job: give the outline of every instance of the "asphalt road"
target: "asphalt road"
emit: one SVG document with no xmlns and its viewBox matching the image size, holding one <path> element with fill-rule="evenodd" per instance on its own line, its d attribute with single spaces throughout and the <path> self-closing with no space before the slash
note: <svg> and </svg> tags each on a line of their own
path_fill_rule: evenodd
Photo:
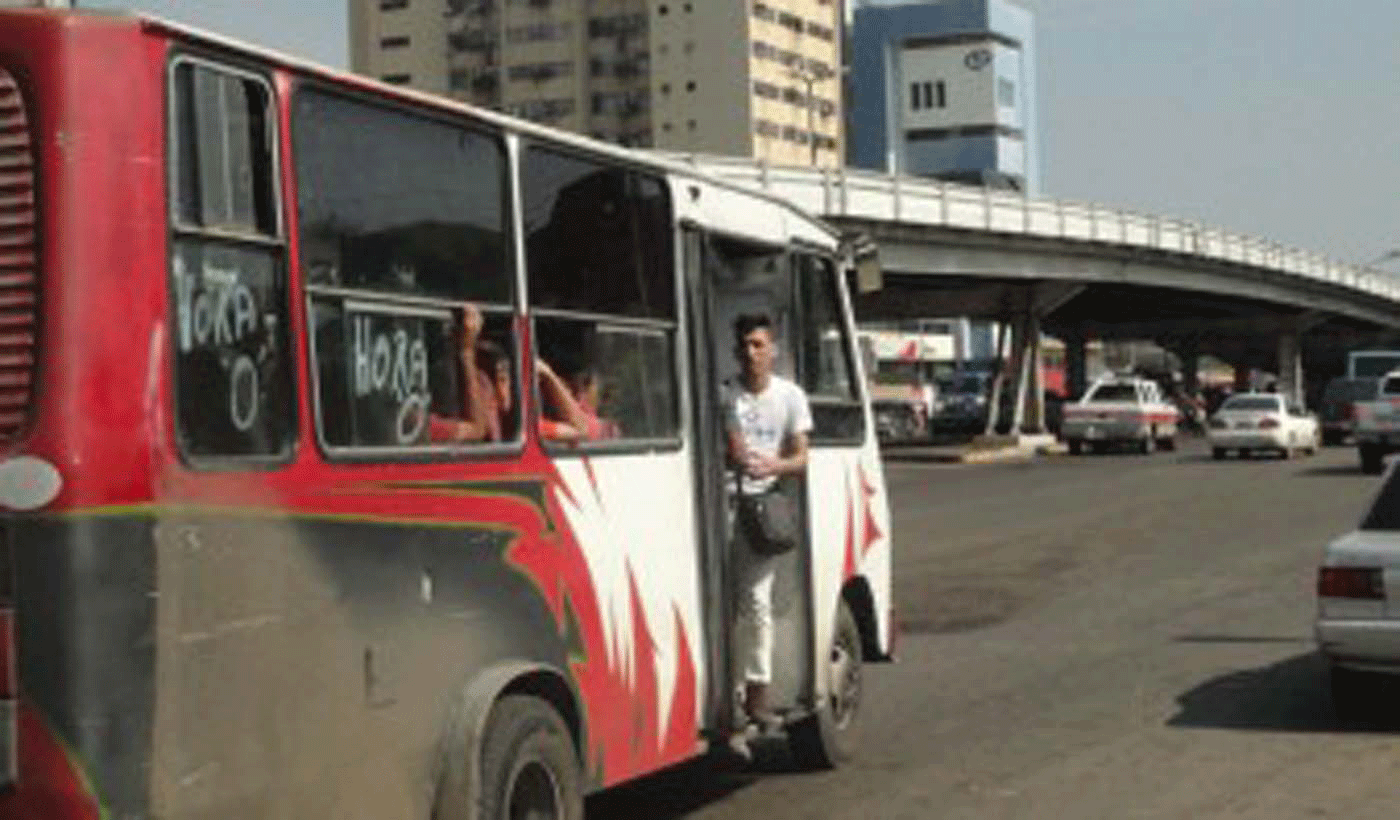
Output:
<svg viewBox="0 0 1400 820">
<path fill-rule="evenodd" d="M 1394 818 L 1400 815 L 1400 728 L 1343 724 L 1333 716 L 1311 639 L 1312 583 L 1323 543 L 1353 525 L 1378 479 L 1360 474 L 1352 448 L 1331 448 L 1312 458 L 1216 462 L 1195 442 L 1174 453 L 1047 458 L 1027 464 L 963 466 L 889 461 L 896 539 L 896 601 L 904 627 L 899 664 L 868 667 L 860 751 L 854 763 L 836 772 L 796 773 L 775 757 L 765 773 L 733 772 L 705 760 L 590 798 L 587 819 L 785 820 L 789 818 L 1246 818 Z"/>
</svg>

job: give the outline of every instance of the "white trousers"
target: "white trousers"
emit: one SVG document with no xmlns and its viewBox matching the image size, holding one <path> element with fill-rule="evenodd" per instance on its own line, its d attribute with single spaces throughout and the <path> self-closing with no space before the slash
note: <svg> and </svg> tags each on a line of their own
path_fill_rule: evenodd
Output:
<svg viewBox="0 0 1400 820">
<path fill-rule="evenodd" d="M 755 554 L 741 532 L 736 532 L 734 543 L 736 553 L 738 626 L 735 643 L 737 668 L 742 672 L 744 683 L 771 683 L 774 636 L 772 597 L 776 566 L 776 558 Z"/>
</svg>

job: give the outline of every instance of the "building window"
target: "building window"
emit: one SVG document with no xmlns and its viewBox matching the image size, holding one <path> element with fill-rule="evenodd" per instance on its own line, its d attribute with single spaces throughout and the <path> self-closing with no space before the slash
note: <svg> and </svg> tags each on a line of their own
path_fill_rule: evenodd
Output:
<svg viewBox="0 0 1400 820">
<path fill-rule="evenodd" d="M 1011 80 L 1001 76 L 998 80 L 998 97 L 1000 105 L 1004 107 L 1015 107 L 1016 101 L 1016 94 L 1015 83 Z"/>
<path fill-rule="evenodd" d="M 561 23 L 543 23 L 521 26 L 514 26 L 507 29 L 506 34 L 506 42 L 515 43 L 560 40 L 567 39 L 572 33 L 572 24 L 567 22 Z"/>
<path fill-rule="evenodd" d="M 774 10 L 764 2 L 755 2 L 753 8 L 753 16 L 757 19 L 769 22 L 773 22 L 776 18 L 776 14 Z"/>
<path fill-rule="evenodd" d="M 385 49 L 403 48 L 410 46 L 410 38 L 407 36 L 392 36 L 380 38 L 380 48 Z"/>
<path fill-rule="evenodd" d="M 398 74 L 387 74 L 381 76 L 381 80 L 386 83 L 397 85 L 407 85 L 411 84 L 412 79 L 410 74 L 396 73 Z"/>
<path fill-rule="evenodd" d="M 940 80 L 935 83 L 936 99 L 936 106 L 941 109 L 946 107 L 946 86 L 944 81 Z"/>
<path fill-rule="evenodd" d="M 409 0 L 380 0 L 379 7 L 380 11 L 392 11 L 406 9 L 409 4 Z"/>
</svg>

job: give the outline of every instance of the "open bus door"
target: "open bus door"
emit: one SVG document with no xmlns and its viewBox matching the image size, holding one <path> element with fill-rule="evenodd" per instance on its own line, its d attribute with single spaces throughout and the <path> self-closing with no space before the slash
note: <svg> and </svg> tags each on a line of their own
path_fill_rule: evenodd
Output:
<svg viewBox="0 0 1400 820">
<path fill-rule="evenodd" d="M 721 730 L 732 728 L 740 718 L 740 683 L 735 656 L 737 644 L 734 585 L 737 581 L 737 558 L 731 541 L 732 517 L 724 455 L 723 382 L 737 377 L 733 332 L 734 319 L 742 313 L 766 312 L 773 320 L 780 350 L 779 373 L 784 371 L 783 357 L 790 357 L 793 320 L 791 260 L 782 249 L 687 230 L 685 234 L 686 288 L 689 313 L 696 451 L 696 487 L 700 526 L 706 627 L 709 634 L 707 724 Z M 800 518 L 804 525 L 799 548 L 777 557 L 773 599 L 774 640 L 773 677 L 769 687 L 769 706 L 790 719 L 803 717 L 815 703 L 811 566 L 806 545 L 812 542 L 805 528 L 810 518 L 804 511 Z M 805 501 L 806 493 L 800 486 L 788 488 Z"/>
</svg>

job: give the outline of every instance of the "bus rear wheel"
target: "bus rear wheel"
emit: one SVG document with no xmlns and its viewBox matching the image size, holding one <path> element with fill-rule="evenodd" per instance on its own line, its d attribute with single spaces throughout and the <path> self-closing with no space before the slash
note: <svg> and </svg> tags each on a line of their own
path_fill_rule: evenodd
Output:
<svg viewBox="0 0 1400 820">
<path fill-rule="evenodd" d="M 863 648 L 859 628 L 847 604 L 843 601 L 840 606 L 827 664 L 827 693 L 813 713 L 792 726 L 789 732 L 789 746 L 796 764 L 805 769 L 833 769 L 851 758 L 854 751 L 854 737 L 863 691 Z"/>
<path fill-rule="evenodd" d="M 492 709 L 483 738 L 481 753 L 481 795 L 479 820 L 584 820 L 580 768 L 568 730 L 555 710 L 545 701 L 532 696 L 510 695 L 501 698 Z"/>
</svg>

